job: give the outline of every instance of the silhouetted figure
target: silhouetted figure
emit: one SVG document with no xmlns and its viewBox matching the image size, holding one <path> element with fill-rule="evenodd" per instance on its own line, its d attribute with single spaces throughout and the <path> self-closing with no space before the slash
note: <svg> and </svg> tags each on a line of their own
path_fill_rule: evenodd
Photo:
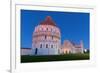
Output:
<svg viewBox="0 0 100 73">
<path fill-rule="evenodd" d="M 35 55 L 37 55 L 37 53 L 38 49 L 36 47 L 35 51 Z"/>
</svg>

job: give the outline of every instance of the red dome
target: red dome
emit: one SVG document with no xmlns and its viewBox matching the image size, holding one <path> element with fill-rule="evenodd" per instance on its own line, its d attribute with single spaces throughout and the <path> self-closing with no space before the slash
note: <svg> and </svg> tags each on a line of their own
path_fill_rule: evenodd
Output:
<svg viewBox="0 0 100 73">
<path fill-rule="evenodd" d="M 52 20 L 51 16 L 47 16 L 45 20 L 40 23 L 40 25 L 51 25 L 56 26 L 55 22 Z"/>
</svg>

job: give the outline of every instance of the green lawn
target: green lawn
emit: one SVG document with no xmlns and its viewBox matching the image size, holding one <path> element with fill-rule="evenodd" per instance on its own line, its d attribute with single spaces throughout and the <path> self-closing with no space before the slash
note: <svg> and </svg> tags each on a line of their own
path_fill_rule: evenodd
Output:
<svg viewBox="0 0 100 73">
<path fill-rule="evenodd" d="M 21 63 L 35 62 L 41 62 L 54 61 L 63 61 L 76 60 L 89 60 L 89 53 L 84 53 L 86 54 L 73 54 L 59 55 L 52 55 L 38 56 L 28 56 L 30 55 L 25 56 L 21 56 Z"/>
</svg>

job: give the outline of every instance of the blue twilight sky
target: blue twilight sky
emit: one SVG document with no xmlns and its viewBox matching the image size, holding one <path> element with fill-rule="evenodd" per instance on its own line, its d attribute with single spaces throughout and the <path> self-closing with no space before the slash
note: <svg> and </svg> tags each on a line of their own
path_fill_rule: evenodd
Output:
<svg viewBox="0 0 100 73">
<path fill-rule="evenodd" d="M 21 10 L 21 47 L 27 48 L 31 48 L 32 46 L 32 34 L 34 30 L 35 25 L 36 26 L 42 21 L 47 17 L 45 16 L 51 16 L 54 21 L 56 24 L 61 30 L 61 42 L 63 43 L 64 40 L 69 40 L 77 44 L 79 44 L 81 39 L 82 41 L 83 39 L 83 41 L 85 48 L 88 48 L 89 50 L 89 26 L 90 22 L 89 24 L 90 20 L 89 22 L 90 18 L 89 20 L 90 15 L 89 13 L 71 12 L 62 12 L 48 11 L 44 11 L 28 10 Z"/>
</svg>

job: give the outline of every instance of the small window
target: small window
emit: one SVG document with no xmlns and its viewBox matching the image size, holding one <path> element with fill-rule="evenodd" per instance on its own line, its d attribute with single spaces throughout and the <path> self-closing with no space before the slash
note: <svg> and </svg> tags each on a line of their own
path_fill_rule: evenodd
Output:
<svg viewBox="0 0 100 73">
<path fill-rule="evenodd" d="M 47 30 L 48 32 L 48 27 Z"/>
<path fill-rule="evenodd" d="M 53 45 L 51 45 L 51 48 L 53 48 Z"/>
<path fill-rule="evenodd" d="M 47 38 L 45 34 L 45 40 Z"/>
<path fill-rule="evenodd" d="M 46 48 L 48 48 L 48 44 L 46 44 Z"/>
<path fill-rule="evenodd" d="M 41 43 L 40 48 L 42 48 L 42 44 Z"/>
</svg>

